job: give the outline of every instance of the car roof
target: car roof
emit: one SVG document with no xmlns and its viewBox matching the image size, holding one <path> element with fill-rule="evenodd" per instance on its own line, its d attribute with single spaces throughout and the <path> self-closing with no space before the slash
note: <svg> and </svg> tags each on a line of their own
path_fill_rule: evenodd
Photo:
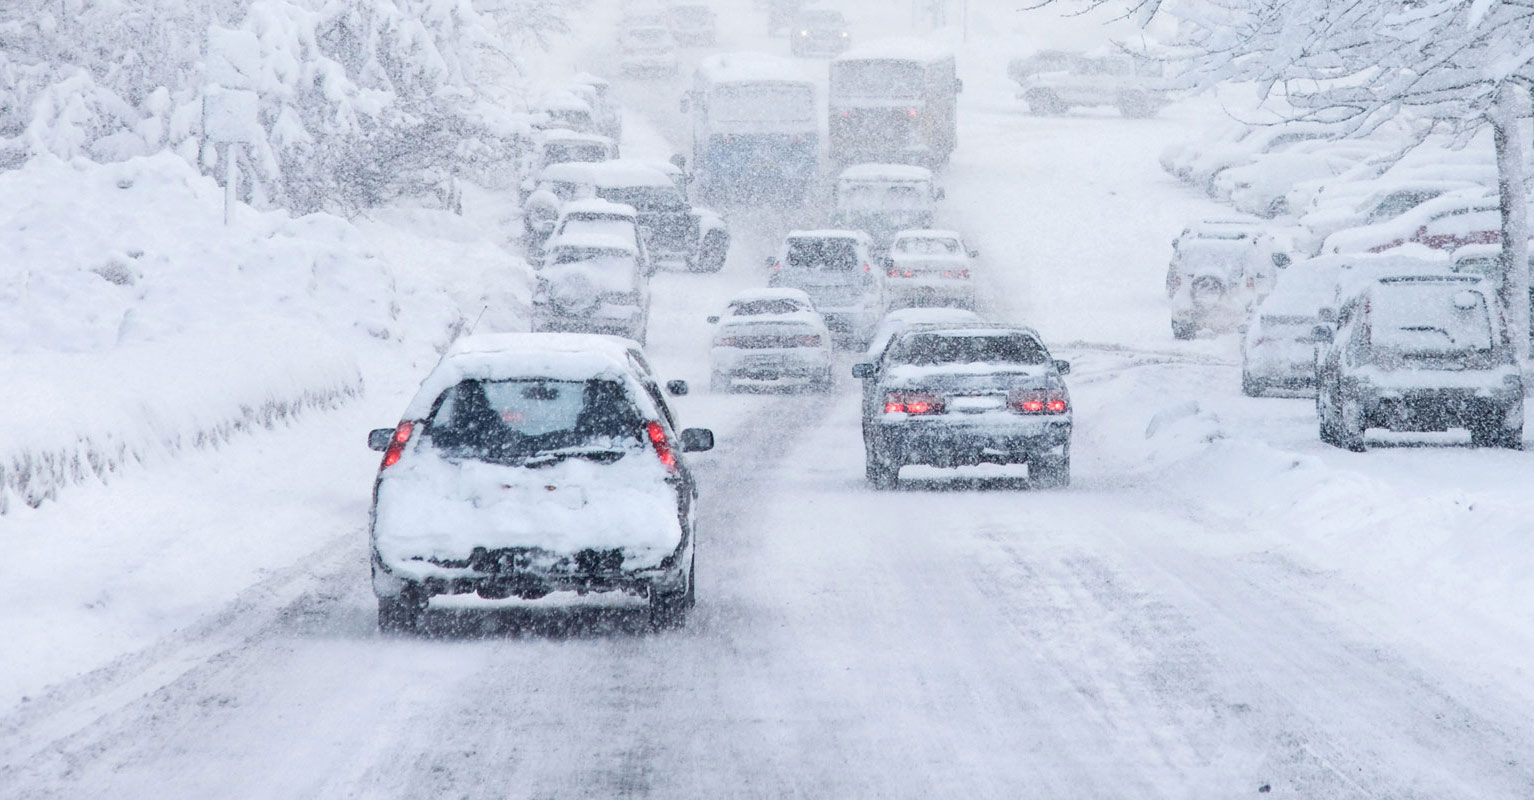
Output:
<svg viewBox="0 0 1534 800">
<path fill-rule="evenodd" d="M 561 206 L 561 217 L 579 213 L 594 214 L 602 214 L 612 216 L 621 216 L 632 219 L 637 217 L 637 212 L 631 205 L 616 203 L 598 198 L 570 200 Z"/>
<path fill-rule="evenodd" d="M 906 60 L 932 62 L 953 58 L 953 51 L 926 40 L 913 37 L 903 37 L 878 40 L 859 45 L 836 57 L 833 62 L 841 62 L 865 60 Z"/>
<path fill-rule="evenodd" d="M 426 377 L 404 412 L 404 419 L 417 420 L 430 416 L 432 405 L 443 392 L 466 379 L 495 380 L 536 377 L 560 380 L 586 380 L 594 377 L 635 378 L 635 361 L 642 363 L 643 355 L 637 342 L 614 336 L 572 333 L 497 333 L 464 336 L 453 342 L 438 363 Z M 636 394 L 635 400 L 644 402 L 643 392 Z"/>
<path fill-rule="evenodd" d="M 926 168 L 912 165 L 880 163 L 864 163 L 845 167 L 838 176 L 838 180 L 930 181 L 934 178 L 932 172 Z"/>
<path fill-rule="evenodd" d="M 855 239 L 861 242 L 871 242 L 871 237 L 865 232 L 861 230 L 843 229 L 810 229 L 808 230 L 792 230 L 785 237 L 785 244 L 788 240 L 795 239 L 831 238 L 848 239 Z"/>
<path fill-rule="evenodd" d="M 806 72 L 806 68 L 800 61 L 757 52 L 732 52 L 712 55 L 703 59 L 697 68 L 697 76 L 712 83 L 743 82 L 777 82 L 815 85 L 814 79 Z"/>
<path fill-rule="evenodd" d="M 813 307 L 813 302 L 807 293 L 801 289 L 789 288 L 759 288 L 740 292 L 731 297 L 727 305 L 739 303 L 785 299 L 798 301 Z"/>
<path fill-rule="evenodd" d="M 572 248 L 618 250 L 630 255 L 637 255 L 637 245 L 632 238 L 605 232 L 580 231 L 561 233 L 546 245 L 550 252 L 560 248 Z"/>
</svg>

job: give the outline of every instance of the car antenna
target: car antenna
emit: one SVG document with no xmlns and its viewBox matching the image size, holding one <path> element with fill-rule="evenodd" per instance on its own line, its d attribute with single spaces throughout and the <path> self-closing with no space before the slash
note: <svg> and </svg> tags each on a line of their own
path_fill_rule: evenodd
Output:
<svg viewBox="0 0 1534 800">
<path fill-rule="evenodd" d="M 488 304 L 486 304 L 481 310 L 467 330 L 467 335 L 472 335 L 488 309 Z"/>
</svg>

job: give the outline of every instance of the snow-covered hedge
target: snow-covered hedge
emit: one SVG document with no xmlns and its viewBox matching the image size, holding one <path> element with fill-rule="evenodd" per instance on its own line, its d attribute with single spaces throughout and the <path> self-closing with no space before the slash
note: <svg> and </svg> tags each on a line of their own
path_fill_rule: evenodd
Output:
<svg viewBox="0 0 1534 800">
<path fill-rule="evenodd" d="M 102 479 L 126 464 L 193 447 L 215 446 L 242 430 L 278 424 L 304 411 L 344 403 L 364 391 L 359 361 L 376 352 L 397 352 L 406 329 L 419 338 L 445 339 L 460 313 L 447 294 L 401 290 L 390 265 L 370 252 L 364 236 L 347 221 L 321 213 L 300 218 L 242 208 L 231 226 L 223 226 L 220 188 L 169 153 L 107 165 L 43 157 L 0 179 L 0 368 L 8 408 L 0 418 L 0 511 L 16 502 L 39 504 L 74 482 Z"/>
</svg>

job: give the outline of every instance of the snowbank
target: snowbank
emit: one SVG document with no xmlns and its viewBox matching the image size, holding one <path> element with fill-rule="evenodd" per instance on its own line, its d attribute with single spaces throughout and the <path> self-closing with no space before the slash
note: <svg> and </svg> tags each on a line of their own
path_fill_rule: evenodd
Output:
<svg viewBox="0 0 1534 800">
<path fill-rule="evenodd" d="M 448 293 L 407 273 L 374 253 L 366 236 L 347 221 L 323 213 L 298 218 L 239 207 L 232 225 L 223 225 L 222 190 L 175 155 L 165 153 L 108 165 L 43 157 L 0 177 L 0 250 L 9 256 L 0 268 L 0 376 L 11 402 L 0 423 L 0 514 L 18 502 L 37 506 L 73 483 L 106 479 L 125 466 L 192 447 L 214 447 L 240 431 L 277 425 L 308 409 L 332 408 L 363 394 L 365 362 L 409 345 L 421 349 L 446 339 L 461 314 Z"/>
</svg>

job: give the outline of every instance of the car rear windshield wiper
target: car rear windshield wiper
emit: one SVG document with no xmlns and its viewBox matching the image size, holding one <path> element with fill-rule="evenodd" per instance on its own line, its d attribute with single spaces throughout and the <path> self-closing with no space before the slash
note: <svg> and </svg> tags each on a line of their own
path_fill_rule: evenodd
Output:
<svg viewBox="0 0 1534 800">
<path fill-rule="evenodd" d="M 521 461 L 521 465 L 531 467 L 547 466 L 571 458 L 582 458 L 605 464 L 609 464 L 617 461 L 627 454 L 627 450 L 608 447 L 572 447 L 550 450 L 531 454 Z"/>
</svg>

